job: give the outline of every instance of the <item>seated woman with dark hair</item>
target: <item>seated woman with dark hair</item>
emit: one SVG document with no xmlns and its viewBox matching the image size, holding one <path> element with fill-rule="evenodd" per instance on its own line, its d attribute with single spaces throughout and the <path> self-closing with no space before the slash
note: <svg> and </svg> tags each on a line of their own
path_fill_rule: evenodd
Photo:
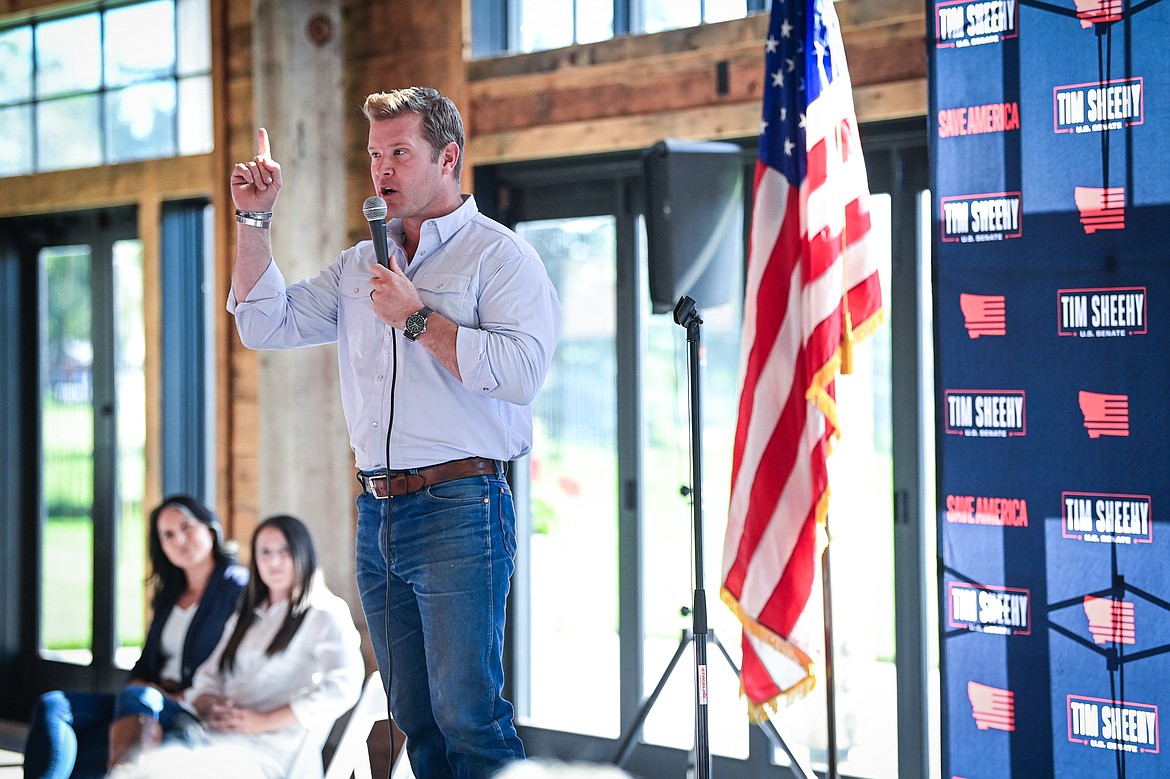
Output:
<svg viewBox="0 0 1170 779">
<path fill-rule="evenodd" d="M 52 691 L 42 696 L 34 710 L 24 752 L 24 776 L 30 778 L 102 777 L 134 747 L 158 742 L 164 731 L 173 730 L 190 719 L 176 699 L 192 684 L 193 675 L 215 647 L 229 618 L 234 614 L 248 578 L 248 571 L 234 563 L 234 556 L 224 543 L 222 526 L 213 511 L 187 495 L 168 496 L 149 517 L 149 553 L 154 591 L 152 602 L 153 617 L 140 658 L 132 670 L 128 682 L 118 694 Z"/>
<path fill-rule="evenodd" d="M 357 702 L 365 676 L 359 636 L 347 604 L 329 591 L 318 568 L 317 553 L 308 528 L 295 517 L 280 515 L 265 519 L 256 529 L 251 546 L 251 582 L 236 614 L 209 660 L 201 667 L 183 700 L 200 718 L 206 737 L 193 746 L 168 744 L 146 755 L 137 771 L 121 772 L 114 776 L 181 776 L 285 777 L 290 760 L 310 733 L 323 731 Z"/>
</svg>

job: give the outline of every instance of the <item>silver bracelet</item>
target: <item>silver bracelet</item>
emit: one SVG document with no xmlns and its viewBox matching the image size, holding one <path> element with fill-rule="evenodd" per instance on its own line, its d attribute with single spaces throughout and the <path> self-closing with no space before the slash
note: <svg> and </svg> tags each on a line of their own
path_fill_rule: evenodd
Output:
<svg viewBox="0 0 1170 779">
<path fill-rule="evenodd" d="M 265 220 L 257 219 L 241 215 L 238 215 L 235 220 L 240 224 L 257 228 L 268 229 L 270 228 L 270 220 Z"/>
<path fill-rule="evenodd" d="M 237 217 L 245 217 L 265 221 L 270 221 L 273 217 L 273 211 L 245 211 L 236 209 L 235 213 Z"/>
</svg>

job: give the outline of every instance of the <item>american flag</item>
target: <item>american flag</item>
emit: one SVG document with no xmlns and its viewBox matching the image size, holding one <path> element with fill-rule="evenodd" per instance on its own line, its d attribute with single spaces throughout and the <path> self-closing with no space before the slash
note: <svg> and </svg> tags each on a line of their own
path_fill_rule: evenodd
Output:
<svg viewBox="0 0 1170 779">
<path fill-rule="evenodd" d="M 742 384 L 733 457 L 729 518 L 724 548 L 722 595 L 743 625 L 742 689 L 754 719 L 761 719 L 782 702 L 800 698 L 814 687 L 813 661 L 820 597 L 811 603 L 828 509 L 827 456 L 837 432 L 834 379 L 839 371 L 848 372 L 851 343 L 876 328 L 882 317 L 877 265 L 866 246 L 870 228 L 868 185 L 838 23 L 831 0 L 774 0 L 765 48 L 766 75 L 759 159 L 756 166 L 740 370 Z"/>
</svg>

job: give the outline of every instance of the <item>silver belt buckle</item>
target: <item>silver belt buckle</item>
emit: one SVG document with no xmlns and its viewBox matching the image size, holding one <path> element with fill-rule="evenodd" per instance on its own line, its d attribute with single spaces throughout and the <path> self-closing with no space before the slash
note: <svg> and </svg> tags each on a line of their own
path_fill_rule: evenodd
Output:
<svg viewBox="0 0 1170 779">
<path fill-rule="evenodd" d="M 386 500 L 389 496 L 389 477 L 387 474 L 377 475 L 367 475 L 363 474 L 362 477 L 365 491 L 379 500 Z M 384 494 L 379 494 L 379 491 L 374 486 L 377 481 L 381 481 L 384 486 Z"/>
</svg>

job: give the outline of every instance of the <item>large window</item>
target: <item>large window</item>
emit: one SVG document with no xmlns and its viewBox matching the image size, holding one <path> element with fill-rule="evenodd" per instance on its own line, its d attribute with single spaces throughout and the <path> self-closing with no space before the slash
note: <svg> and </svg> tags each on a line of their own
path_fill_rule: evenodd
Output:
<svg viewBox="0 0 1170 779">
<path fill-rule="evenodd" d="M 472 44 L 474 56 L 481 57 L 546 50 L 576 44 L 597 42 L 621 35 L 651 33 L 734 19 L 769 8 L 769 0 L 472 0 L 473 25 Z"/>
<path fill-rule="evenodd" d="M 0 28 L 0 177 L 208 152 L 212 147 L 210 58 L 210 22 L 208 0 L 151 0 L 68 15 L 39 17 L 19 25 Z"/>
</svg>

